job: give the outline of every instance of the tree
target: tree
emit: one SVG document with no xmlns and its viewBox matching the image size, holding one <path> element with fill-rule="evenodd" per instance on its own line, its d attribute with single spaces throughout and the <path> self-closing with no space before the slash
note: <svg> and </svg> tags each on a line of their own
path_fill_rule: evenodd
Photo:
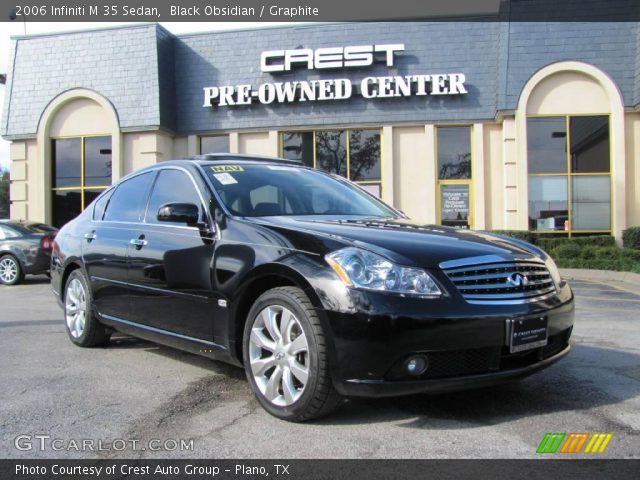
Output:
<svg viewBox="0 0 640 480">
<path fill-rule="evenodd" d="M 0 168 L 0 218 L 8 218 L 10 209 L 9 190 L 9 170 L 4 169 Z"/>
</svg>

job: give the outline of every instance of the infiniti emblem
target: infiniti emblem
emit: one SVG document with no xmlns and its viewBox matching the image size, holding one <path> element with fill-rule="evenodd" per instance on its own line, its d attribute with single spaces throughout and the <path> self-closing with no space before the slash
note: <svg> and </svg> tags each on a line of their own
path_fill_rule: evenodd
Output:
<svg viewBox="0 0 640 480">
<path fill-rule="evenodd" d="M 529 282 L 528 278 L 524 275 L 520 273 L 512 273 L 508 278 L 508 283 L 509 283 L 515 287 L 525 287 Z"/>
</svg>

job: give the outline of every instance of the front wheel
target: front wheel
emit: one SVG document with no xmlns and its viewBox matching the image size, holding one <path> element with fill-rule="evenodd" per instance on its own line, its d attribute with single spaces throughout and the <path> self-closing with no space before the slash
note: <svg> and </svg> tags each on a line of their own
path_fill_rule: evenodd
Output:
<svg viewBox="0 0 640 480">
<path fill-rule="evenodd" d="M 94 315 L 91 293 L 85 276 L 80 269 L 76 269 L 69 276 L 66 283 L 64 295 L 64 308 L 65 324 L 68 335 L 71 341 L 75 344 L 82 347 L 91 347 L 108 344 L 109 335 L 103 325 L 98 322 Z"/>
<path fill-rule="evenodd" d="M 0 284 L 11 285 L 19 284 L 24 278 L 24 272 L 18 260 L 12 255 L 7 254 L 0 257 Z"/>
<path fill-rule="evenodd" d="M 334 388 L 330 377 L 326 341 L 320 321 L 308 298 L 301 289 L 293 287 L 279 287 L 267 291 L 258 298 L 250 310 L 244 332 L 243 347 L 244 364 L 249 382 L 259 402 L 267 412 L 281 419 L 298 422 L 313 419 L 328 414 L 339 406 L 341 398 Z"/>
</svg>

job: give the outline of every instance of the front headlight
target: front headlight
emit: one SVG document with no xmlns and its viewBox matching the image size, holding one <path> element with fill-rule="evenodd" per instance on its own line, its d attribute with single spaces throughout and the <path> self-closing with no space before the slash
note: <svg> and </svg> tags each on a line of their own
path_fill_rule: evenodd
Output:
<svg viewBox="0 0 640 480">
<path fill-rule="evenodd" d="M 548 270 L 553 281 L 556 287 L 559 288 L 562 280 L 559 270 L 554 260 L 545 252 L 546 257 L 545 261 L 545 265 Z"/>
<path fill-rule="evenodd" d="M 423 269 L 399 266 L 376 254 L 355 247 L 347 247 L 325 255 L 325 259 L 346 285 L 355 288 L 426 297 L 435 297 L 443 294 L 431 276 Z"/>
</svg>

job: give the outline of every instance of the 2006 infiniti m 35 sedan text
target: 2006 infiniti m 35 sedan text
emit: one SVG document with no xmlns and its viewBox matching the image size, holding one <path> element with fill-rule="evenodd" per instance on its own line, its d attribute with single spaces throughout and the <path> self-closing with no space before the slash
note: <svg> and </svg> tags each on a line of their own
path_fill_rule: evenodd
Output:
<svg viewBox="0 0 640 480">
<path fill-rule="evenodd" d="M 52 256 L 52 286 L 63 308 L 69 339 L 79 347 L 104 345 L 115 330 L 242 366 L 258 400 L 268 412 L 282 419 L 301 421 L 321 416 L 336 408 L 344 396 L 387 396 L 426 392 L 440 392 L 484 386 L 524 377 L 553 363 L 569 353 L 574 309 L 574 295 L 547 254 L 531 244 L 491 234 L 416 224 L 349 181 L 283 160 L 224 154 L 158 164 L 129 175 L 99 196 L 81 215 L 63 227 L 56 238 Z"/>
</svg>

